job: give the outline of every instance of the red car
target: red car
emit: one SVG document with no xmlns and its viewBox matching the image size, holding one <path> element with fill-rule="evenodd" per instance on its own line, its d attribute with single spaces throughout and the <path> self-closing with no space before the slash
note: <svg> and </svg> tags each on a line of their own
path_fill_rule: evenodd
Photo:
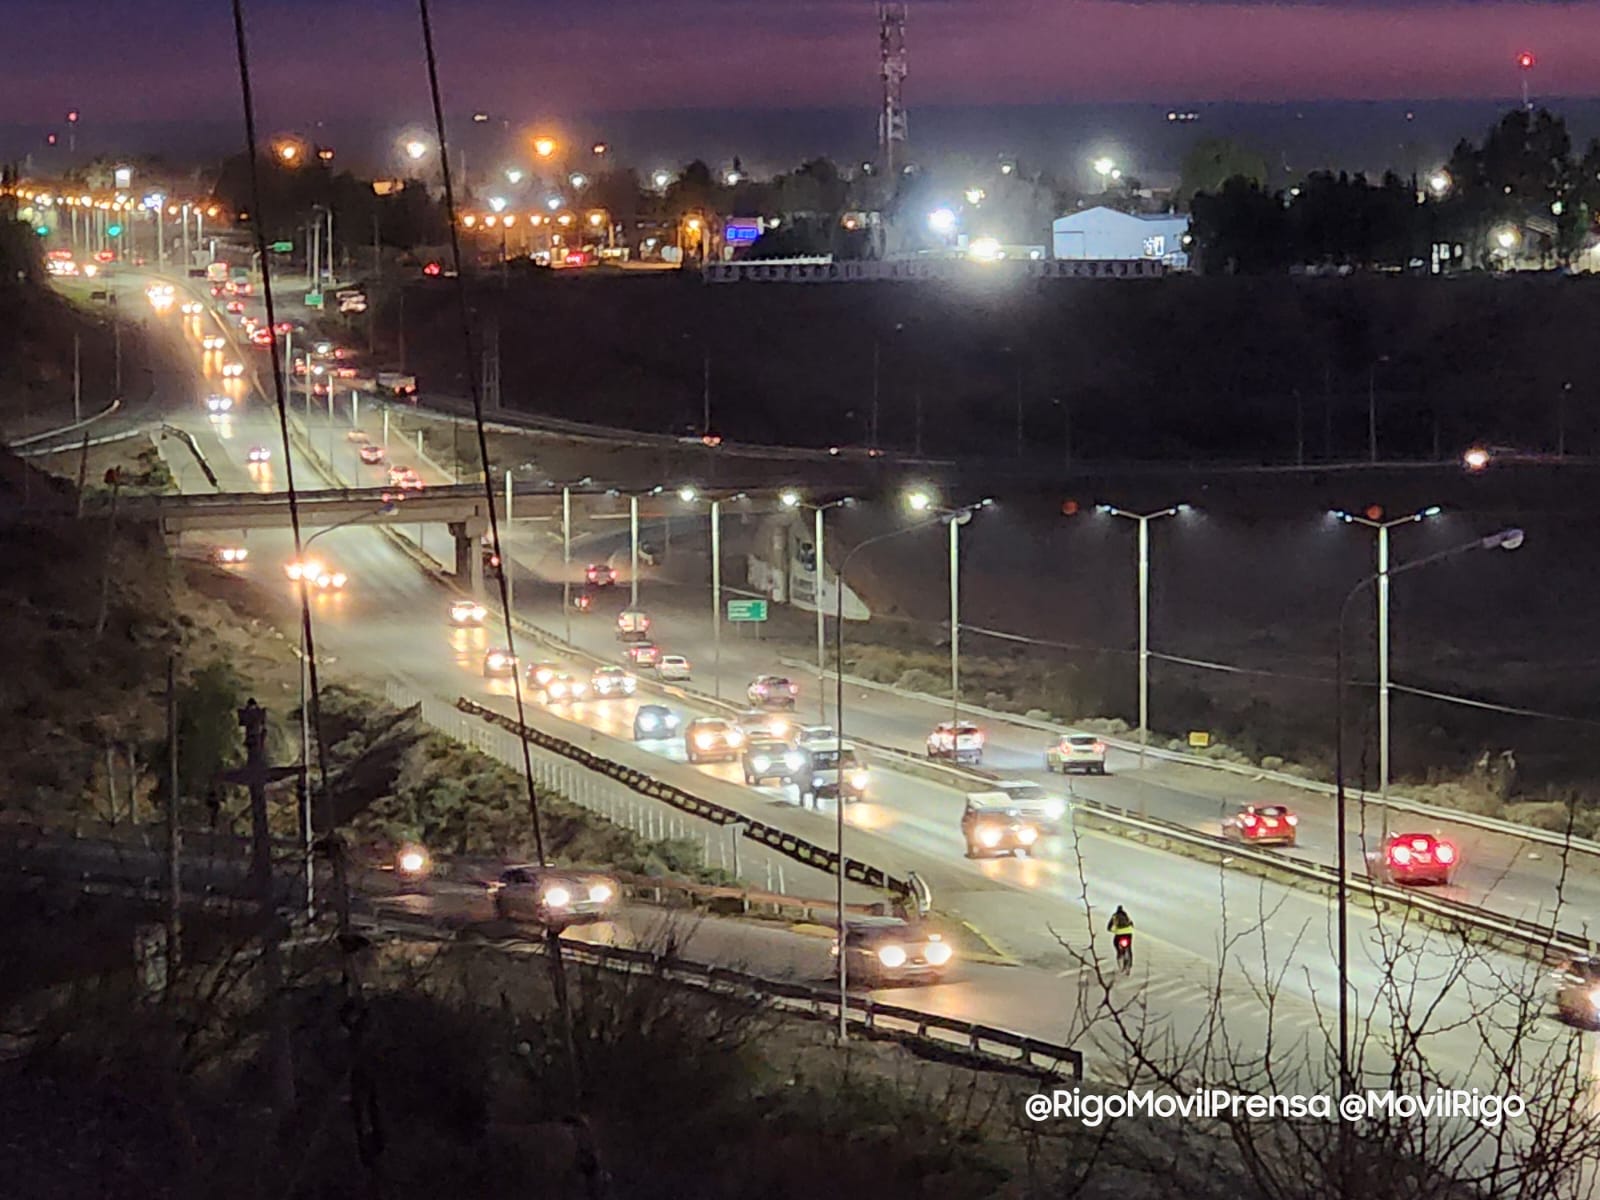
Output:
<svg viewBox="0 0 1600 1200">
<path fill-rule="evenodd" d="M 1222 822 L 1222 837 L 1248 844 L 1263 845 L 1275 844 L 1296 845 L 1298 817 L 1283 805 L 1249 805 Z"/>
<path fill-rule="evenodd" d="M 227 313 L 238 314 L 243 313 L 244 309 L 243 302 L 238 300 L 230 300 L 225 306 Z"/>
<path fill-rule="evenodd" d="M 1433 834 L 1423 833 L 1392 833 L 1386 839 L 1381 850 L 1370 856 L 1372 877 L 1387 883 L 1410 885 L 1433 884 L 1449 885 L 1460 860 L 1459 852 L 1453 844 Z"/>
<path fill-rule="evenodd" d="M 361 461 L 369 465 L 380 464 L 384 461 L 385 453 L 383 447 L 376 445 L 369 444 L 361 446 L 358 453 Z"/>
<path fill-rule="evenodd" d="M 616 574 L 614 569 L 606 564 L 589 564 L 586 571 L 586 577 L 589 584 L 598 587 L 606 587 L 613 586 L 616 582 Z"/>
<path fill-rule="evenodd" d="M 271 344 L 272 340 L 272 335 L 267 329 L 261 328 L 257 328 L 251 335 L 251 342 L 258 346 L 267 346 Z"/>
</svg>

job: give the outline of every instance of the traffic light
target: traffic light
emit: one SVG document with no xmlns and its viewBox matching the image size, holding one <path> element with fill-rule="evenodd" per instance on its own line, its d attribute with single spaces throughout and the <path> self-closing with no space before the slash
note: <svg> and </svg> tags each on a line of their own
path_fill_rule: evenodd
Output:
<svg viewBox="0 0 1600 1200">
<path fill-rule="evenodd" d="M 38 236 L 43 237 L 48 236 L 50 232 L 49 226 L 41 224 L 41 225 L 35 227 L 34 231 Z"/>
<path fill-rule="evenodd" d="M 1080 509 L 1079 503 L 1073 499 L 1067 499 L 1062 502 L 1061 511 L 1064 516 L 1073 516 L 1077 515 Z"/>
</svg>

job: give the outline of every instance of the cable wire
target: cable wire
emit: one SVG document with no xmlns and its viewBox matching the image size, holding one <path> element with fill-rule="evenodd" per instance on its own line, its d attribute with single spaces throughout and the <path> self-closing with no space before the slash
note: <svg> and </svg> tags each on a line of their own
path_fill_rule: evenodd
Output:
<svg viewBox="0 0 1600 1200">
<path fill-rule="evenodd" d="M 286 485 L 296 563 L 301 561 L 303 546 L 299 505 L 288 419 L 287 390 L 280 357 L 265 215 L 262 208 L 254 99 L 242 0 L 232 0 L 243 113 L 254 238 L 260 266 L 267 327 L 274 332 L 269 347 L 274 394 L 283 449 Z M 321 725 L 316 653 L 309 588 L 303 579 L 299 587 L 301 632 L 308 683 L 306 701 L 316 754 L 318 781 L 325 781 L 327 775 Z M 302 746 L 301 785 L 310 794 L 315 794 L 311 788 L 309 750 Z M 312 835 L 308 813 L 306 836 Z"/>
</svg>

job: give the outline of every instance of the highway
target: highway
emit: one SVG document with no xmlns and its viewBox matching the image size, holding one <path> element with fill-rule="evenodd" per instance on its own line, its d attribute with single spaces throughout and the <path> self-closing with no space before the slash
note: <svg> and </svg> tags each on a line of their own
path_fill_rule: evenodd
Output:
<svg viewBox="0 0 1600 1200">
<path fill-rule="evenodd" d="M 914 868 L 929 884 L 941 913 L 972 925 L 1020 966 L 963 965 L 945 982 L 899 1001 L 1079 1045 L 1092 1058 L 1118 1057 L 1116 1033 L 1102 1026 L 1080 1036 L 1081 997 L 1098 995 L 1074 955 L 1110 958 L 1104 923 L 1115 904 L 1126 903 L 1140 928 L 1136 974 L 1112 990 L 1117 1003 L 1140 1003 L 1154 1024 L 1181 1041 L 1199 1034 L 1220 983 L 1231 1041 L 1256 1053 L 1269 1043 L 1262 980 L 1273 980 L 1272 1047 L 1286 1070 L 1300 1064 L 1325 1089 L 1331 1082 L 1323 1053 L 1334 1002 L 1331 905 L 1325 898 L 1088 831 L 1050 839 L 1032 859 L 967 861 L 958 829 L 963 793 L 877 764 L 868 801 L 848 809 L 849 853 L 898 874 Z M 313 599 L 319 656 L 336 672 L 375 684 L 392 682 L 446 702 L 465 694 L 511 711 L 509 684 L 482 678 L 481 655 L 500 636 L 482 630 L 452 631 L 444 619 L 449 592 L 427 576 L 381 531 L 356 524 L 317 539 L 316 555 L 351 577 L 346 591 Z M 1351 913 L 1353 978 L 1360 1011 L 1372 1014 L 1367 1069 L 1386 1070 L 1387 1030 L 1409 1007 L 1432 1010 L 1421 1047 L 1437 1076 L 1454 1083 L 1491 1082 L 1483 1053 L 1485 1022 L 1515 1023 L 1515 1001 L 1540 989 L 1537 965 L 1489 950 L 1464 963 L 1465 979 L 1451 976 L 1463 957 L 1458 941 L 1412 925 L 1404 931 L 1401 972 L 1413 980 L 1409 1002 L 1384 987 L 1401 924 L 1356 907 Z M 169 419 L 194 433 L 225 490 L 276 490 L 283 484 L 276 414 L 247 383 L 219 380 L 220 356 L 205 355 L 191 396 L 175 396 Z M 1073 781 L 1077 793 L 1135 809 L 1141 793 L 1153 814 L 1178 813 L 1196 825 L 1214 821 L 1230 802 L 1266 793 L 1239 778 L 1153 764 L 1140 771 L 1128 756 L 1114 755 L 1108 777 Z M 791 789 L 746 788 L 732 767 L 683 765 L 681 742 L 629 747 L 618 742 L 617 752 L 655 751 L 665 779 L 693 779 L 704 796 L 829 845 L 834 814 L 801 811 Z M 666 651 L 688 653 L 697 667 L 695 687 L 707 689 L 709 605 L 696 591 L 649 581 L 643 593 Z M 922 703 L 851 688 L 847 729 L 875 741 L 917 749 L 939 712 Z M 512 535 L 518 612 L 552 630 L 566 624 L 547 570 L 549 525 L 530 522 Z M 612 700 L 542 711 L 529 699 L 531 723 L 602 749 L 629 734 L 635 701 Z M 1534 905 L 1547 863 L 1507 846 L 1504 860 L 1517 868 L 1497 883 L 1491 853 L 1463 837 L 1470 865 L 1457 889 Z M 718 934 L 740 940 L 726 951 L 753 965 L 820 975 L 826 968 L 826 941 L 764 931 Z M 291 546 L 287 531 L 252 532 L 244 573 L 290 602 L 294 594 L 281 569 Z M 1039 776 L 1043 739 L 1039 733 L 996 726 L 984 766 Z M 754 643 L 723 638 L 724 697 L 738 696 L 751 674 L 775 666 Z M 1567 1057 L 1580 1051 L 1566 1027 L 1545 1019 L 1523 1041 L 1523 1051 Z M 573 620 L 575 642 L 613 661 L 618 648 L 604 615 Z M 1300 796 L 1307 855 L 1330 847 L 1325 804 Z M 212 389 L 233 395 L 235 410 L 221 421 L 206 417 L 202 397 Z M 204 487 L 204 479 L 172 458 L 186 491 Z M 245 459 L 254 444 L 270 448 L 272 462 L 252 467 Z M 443 558 L 447 534 L 436 528 L 424 540 Z M 193 339 L 199 321 L 174 315 L 167 319 Z M 314 487 L 311 470 L 297 461 L 299 483 Z M 815 712 L 810 693 L 801 696 L 799 715 Z M 342 443 L 335 429 L 329 443 L 337 459 Z M 679 708 L 697 711 L 687 694 Z"/>
</svg>

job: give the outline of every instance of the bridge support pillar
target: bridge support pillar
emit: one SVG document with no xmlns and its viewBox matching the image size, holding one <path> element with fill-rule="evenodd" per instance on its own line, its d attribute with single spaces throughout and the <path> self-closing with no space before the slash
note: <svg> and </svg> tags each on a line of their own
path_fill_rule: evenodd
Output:
<svg viewBox="0 0 1600 1200">
<path fill-rule="evenodd" d="M 480 541 L 487 530 L 487 521 L 483 518 L 473 518 L 466 521 L 449 523 L 449 529 L 454 538 L 455 555 L 454 573 L 459 583 L 466 583 L 473 597 L 481 601 L 485 595 L 483 559 Z"/>
</svg>

